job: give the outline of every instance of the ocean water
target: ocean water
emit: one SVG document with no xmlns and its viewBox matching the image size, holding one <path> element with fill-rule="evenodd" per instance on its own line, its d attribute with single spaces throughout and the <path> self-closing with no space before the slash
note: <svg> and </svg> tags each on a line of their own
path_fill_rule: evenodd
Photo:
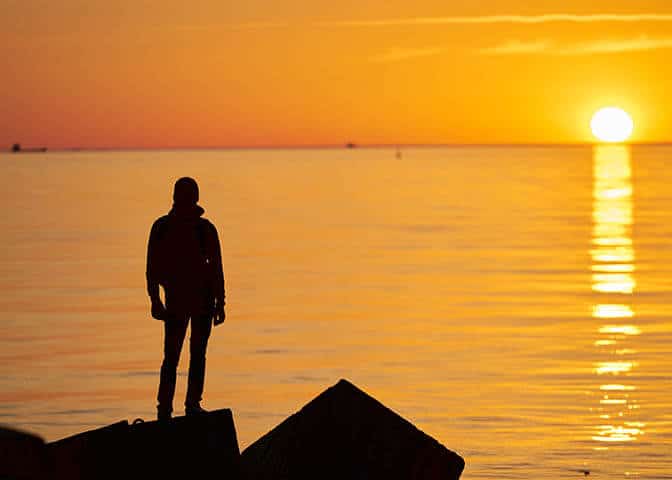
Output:
<svg viewBox="0 0 672 480">
<path fill-rule="evenodd" d="M 337 380 L 346 377 L 466 459 L 465 479 L 550 478 L 594 478 L 672 479 L 672 199 L 672 147 L 606 147 L 528 147 L 406 148 L 399 159 L 391 149 L 60 152 L 1 156 L 0 277 L 0 423 L 32 431 L 52 440 L 119 420 L 154 417 L 163 325 L 150 317 L 144 281 L 146 243 L 151 222 L 170 208 L 173 181 L 187 174 L 199 180 L 205 215 L 220 229 L 227 289 L 227 321 L 213 331 L 208 352 L 205 407 L 232 408 L 242 449 Z M 175 403 L 180 414 L 188 353 L 183 351 Z"/>
</svg>

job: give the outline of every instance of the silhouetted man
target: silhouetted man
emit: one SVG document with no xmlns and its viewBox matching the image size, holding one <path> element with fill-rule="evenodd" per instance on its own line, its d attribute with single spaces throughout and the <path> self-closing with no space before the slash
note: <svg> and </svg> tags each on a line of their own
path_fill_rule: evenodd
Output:
<svg viewBox="0 0 672 480">
<path fill-rule="evenodd" d="M 175 182 L 172 208 L 168 214 L 157 219 L 152 226 L 148 244 L 146 277 L 152 317 L 164 321 L 164 359 L 161 367 L 157 409 L 159 420 L 171 419 L 177 367 L 188 324 L 191 322 L 190 359 L 185 407 L 186 415 L 202 414 L 206 412 L 200 405 L 205 379 L 205 354 L 212 326 L 222 323 L 225 318 L 224 307 L 225 303 L 224 282 L 219 240 L 215 226 L 203 217 L 204 209 L 197 204 L 200 195 L 195 179 L 184 177 Z M 165 307 L 159 294 L 159 285 L 163 287 L 165 296 Z"/>
</svg>

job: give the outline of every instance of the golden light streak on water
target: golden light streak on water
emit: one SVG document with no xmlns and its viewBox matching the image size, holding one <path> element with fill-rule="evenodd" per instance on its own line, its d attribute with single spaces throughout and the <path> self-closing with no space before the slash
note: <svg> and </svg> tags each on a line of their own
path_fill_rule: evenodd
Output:
<svg viewBox="0 0 672 480">
<path fill-rule="evenodd" d="M 595 292 L 606 293 L 620 293 L 629 294 L 633 292 L 636 284 L 631 275 L 627 274 L 593 274 L 593 289 Z"/>
<path fill-rule="evenodd" d="M 613 361 L 611 362 L 601 362 L 597 363 L 595 367 L 595 371 L 598 375 L 609 374 L 615 374 L 615 375 L 631 371 L 637 364 L 630 362 L 621 362 Z"/>
<path fill-rule="evenodd" d="M 622 426 L 602 425 L 598 427 L 598 434 L 592 437 L 593 440 L 600 442 L 628 442 L 635 441 L 637 437 L 644 434 L 643 430 L 636 428 L 627 428 Z"/>
<path fill-rule="evenodd" d="M 605 248 L 595 249 L 590 252 L 594 261 L 607 263 L 608 262 L 634 262 L 634 253 L 630 247 L 620 247 L 616 248 Z"/>
<path fill-rule="evenodd" d="M 637 327 L 633 325 L 606 325 L 600 328 L 599 333 L 608 334 L 638 335 L 641 335 L 641 330 Z"/>
<path fill-rule="evenodd" d="M 630 245 L 633 243 L 630 239 L 623 237 L 614 237 L 610 238 L 596 238 L 592 240 L 592 244 L 600 246 L 615 246 Z"/>
<path fill-rule="evenodd" d="M 606 398 L 601 400 L 600 399 L 600 403 L 604 405 L 619 405 L 628 403 L 626 399 L 612 399 Z"/>
<path fill-rule="evenodd" d="M 635 386 L 629 386 L 618 384 L 606 384 L 600 386 L 600 390 L 607 391 L 631 391 L 635 390 Z"/>
<path fill-rule="evenodd" d="M 635 266 L 627 264 L 598 264 L 591 267 L 591 271 L 596 272 L 602 272 L 625 273 L 631 273 L 635 271 Z"/>
<path fill-rule="evenodd" d="M 598 304 L 593 307 L 593 318 L 630 318 L 634 316 L 634 312 L 632 310 L 630 306 L 621 304 Z M 600 333 L 604 333 L 601 330 Z"/>
<path fill-rule="evenodd" d="M 594 305 L 592 311 L 593 318 L 606 320 L 623 319 L 635 319 L 635 310 L 627 301 L 633 293 L 637 285 L 634 277 L 635 267 L 635 250 L 631 236 L 631 230 L 634 223 L 633 210 L 633 189 L 631 180 L 630 152 L 628 147 L 600 147 L 594 150 L 593 209 L 593 237 L 590 243 L 594 246 L 589 250 L 593 263 L 591 267 L 592 291 L 599 295 L 609 296 L 609 301 L 618 296 L 618 302 L 601 302 Z M 598 411 L 600 420 L 617 420 L 613 425 L 595 425 L 592 441 L 610 445 L 632 442 L 645 433 L 643 422 L 626 421 L 624 414 L 640 408 L 630 397 L 629 392 L 635 392 L 635 387 L 630 385 L 611 383 L 599 385 L 600 397 Z M 622 348 L 608 352 L 605 347 L 612 346 L 629 338 L 641 335 L 641 329 L 633 323 L 623 324 L 605 324 L 598 328 L 598 338 L 593 342 L 600 355 L 610 355 L 615 358 L 595 362 L 593 366 L 596 375 L 628 376 L 639 364 L 626 358 L 638 352 L 632 348 Z"/>
</svg>

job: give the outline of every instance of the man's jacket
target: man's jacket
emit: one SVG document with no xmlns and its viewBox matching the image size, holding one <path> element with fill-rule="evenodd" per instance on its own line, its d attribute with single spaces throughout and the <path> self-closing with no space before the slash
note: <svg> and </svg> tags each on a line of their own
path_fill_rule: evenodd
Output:
<svg viewBox="0 0 672 480">
<path fill-rule="evenodd" d="M 170 313 L 186 313 L 194 315 L 213 315 L 215 300 L 224 304 L 224 281 L 220 245 L 215 225 L 202 217 L 204 210 L 198 205 L 179 206 L 174 205 L 169 214 L 161 217 L 154 222 L 151 230 L 148 244 L 146 277 L 148 294 L 152 298 L 158 298 L 160 284 L 165 290 L 166 309 Z"/>
</svg>

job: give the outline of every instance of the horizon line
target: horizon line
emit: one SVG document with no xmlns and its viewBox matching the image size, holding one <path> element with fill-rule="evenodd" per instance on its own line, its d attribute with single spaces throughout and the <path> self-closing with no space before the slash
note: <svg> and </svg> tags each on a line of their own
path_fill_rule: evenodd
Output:
<svg viewBox="0 0 672 480">
<path fill-rule="evenodd" d="M 609 146 L 672 146 L 672 140 L 665 141 L 644 141 L 611 143 L 582 141 L 576 142 L 458 142 L 416 143 L 364 143 L 360 144 L 355 142 L 315 144 L 282 144 L 205 146 L 199 145 L 151 146 L 144 147 L 140 146 L 120 146 L 116 147 L 108 146 L 79 147 L 77 146 L 52 148 L 43 146 L 37 147 L 26 147 L 27 150 L 19 152 L 24 154 L 29 153 L 107 151 L 162 151 L 171 150 L 176 151 L 199 150 L 300 150 L 323 149 L 343 149 L 347 150 L 385 148 L 448 148 L 485 147 L 579 147 L 604 145 Z M 46 152 L 30 151 L 37 148 L 46 148 Z M 10 148 L 3 150 L 4 153 L 13 153 Z"/>
</svg>

